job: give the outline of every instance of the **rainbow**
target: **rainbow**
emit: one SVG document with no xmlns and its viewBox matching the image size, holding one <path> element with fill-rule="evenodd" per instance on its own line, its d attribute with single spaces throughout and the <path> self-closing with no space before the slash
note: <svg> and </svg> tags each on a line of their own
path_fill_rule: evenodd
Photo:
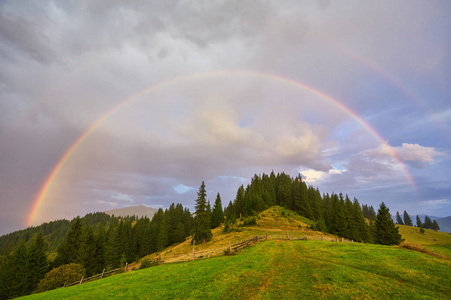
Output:
<svg viewBox="0 0 451 300">
<path fill-rule="evenodd" d="M 43 202 L 51 187 L 54 180 L 67 162 L 76 150 L 91 133 L 103 122 L 123 107 L 143 95 L 150 92 L 169 85 L 187 80 L 213 76 L 236 75 L 246 76 L 258 78 L 274 80 L 299 88 L 325 100 L 332 104 L 350 116 L 355 120 L 363 127 L 377 140 L 396 162 L 400 166 L 408 181 L 416 191 L 416 186 L 412 177 L 392 147 L 388 145 L 386 141 L 381 137 L 379 133 L 353 111 L 332 97 L 312 87 L 298 81 L 273 74 L 236 70 L 222 70 L 220 71 L 206 72 L 177 77 L 169 80 L 158 83 L 130 96 L 108 111 L 96 121 L 84 132 L 76 140 L 67 150 L 55 166 L 47 178 L 34 201 L 31 211 L 27 220 L 28 226 L 31 226 L 38 212 L 40 206 Z"/>
</svg>

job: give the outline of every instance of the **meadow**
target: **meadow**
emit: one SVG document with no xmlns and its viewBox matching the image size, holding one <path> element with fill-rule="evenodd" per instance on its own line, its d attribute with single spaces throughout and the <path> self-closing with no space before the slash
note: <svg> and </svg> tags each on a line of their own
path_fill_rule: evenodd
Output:
<svg viewBox="0 0 451 300">
<path fill-rule="evenodd" d="M 146 269 L 133 271 L 78 286 L 62 288 L 44 293 L 27 296 L 26 299 L 106 299 L 110 298 L 145 299 L 197 299 L 201 298 L 222 299 L 276 299 L 345 298 L 367 299 L 371 298 L 426 299 L 444 299 L 451 294 L 451 261 L 394 246 L 387 246 L 351 243 L 338 243 L 315 241 L 306 241 L 270 240 L 261 242 L 234 255 L 189 262 L 160 265 Z"/>
</svg>

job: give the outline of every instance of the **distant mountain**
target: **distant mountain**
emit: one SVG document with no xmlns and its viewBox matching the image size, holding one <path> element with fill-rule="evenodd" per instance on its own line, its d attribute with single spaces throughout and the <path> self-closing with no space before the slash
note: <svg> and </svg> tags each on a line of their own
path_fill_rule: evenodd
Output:
<svg viewBox="0 0 451 300">
<path fill-rule="evenodd" d="M 437 222 L 438 223 L 440 227 L 440 231 L 451 233 L 451 216 L 449 216 L 447 217 L 438 219 Z"/>
<path fill-rule="evenodd" d="M 138 205 L 140 206 L 123 207 L 125 208 L 116 209 L 105 211 L 106 214 L 110 215 L 126 217 L 127 216 L 131 216 L 135 215 L 139 218 L 146 216 L 150 219 L 152 218 L 154 214 L 159 210 L 157 209 L 156 209 L 142 205 Z"/>
</svg>

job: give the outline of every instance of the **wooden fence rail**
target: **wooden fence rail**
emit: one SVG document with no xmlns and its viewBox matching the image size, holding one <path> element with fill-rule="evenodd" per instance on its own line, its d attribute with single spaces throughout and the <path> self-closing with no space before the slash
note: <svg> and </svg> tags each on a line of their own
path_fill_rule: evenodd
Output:
<svg viewBox="0 0 451 300">
<path fill-rule="evenodd" d="M 81 279 L 76 281 L 69 284 L 65 284 L 64 287 L 68 287 L 70 286 L 77 285 L 88 282 L 107 277 L 115 274 L 124 272 L 126 269 L 126 267 L 123 267 L 105 272 L 105 268 L 102 273 L 86 278 L 82 277 Z"/>
</svg>

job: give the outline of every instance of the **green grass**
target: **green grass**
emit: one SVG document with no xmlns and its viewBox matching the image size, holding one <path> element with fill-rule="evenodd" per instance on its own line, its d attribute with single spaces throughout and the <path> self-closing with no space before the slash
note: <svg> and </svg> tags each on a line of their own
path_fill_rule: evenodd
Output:
<svg viewBox="0 0 451 300">
<path fill-rule="evenodd" d="M 59 289 L 40 294 L 28 296 L 29 299 L 106 299 L 111 298 L 144 299 L 275 299 L 350 298 L 367 299 L 371 298 L 422 299 L 444 299 L 451 295 L 451 261 L 437 258 L 425 254 L 396 247 L 350 243 L 337 243 L 314 241 L 273 241 L 264 241 L 237 254 L 192 262 L 168 264 L 118 275 L 78 286 Z"/>
<path fill-rule="evenodd" d="M 405 240 L 405 242 L 416 245 L 421 246 L 438 254 L 451 258 L 451 234 L 444 232 L 437 231 L 426 229 L 424 234 L 420 233 L 419 228 L 415 227 L 407 226 L 403 225 L 399 225 L 399 232 Z"/>
</svg>

